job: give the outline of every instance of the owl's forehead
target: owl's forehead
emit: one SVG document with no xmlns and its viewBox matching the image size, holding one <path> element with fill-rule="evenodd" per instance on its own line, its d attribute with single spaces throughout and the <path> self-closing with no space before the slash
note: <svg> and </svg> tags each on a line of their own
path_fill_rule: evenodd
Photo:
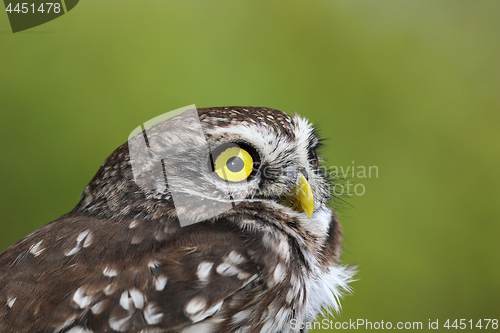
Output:
<svg viewBox="0 0 500 333">
<path fill-rule="evenodd" d="M 290 140 L 294 140 L 295 134 L 294 130 L 295 124 L 293 118 L 281 111 L 267 108 L 243 107 L 223 107 L 221 108 L 212 108 L 198 109 L 198 114 L 203 125 L 206 129 L 227 128 L 240 125 L 241 126 L 256 127 L 257 124 L 264 131 L 271 131 L 278 132 L 282 135 L 288 136 Z"/>
<path fill-rule="evenodd" d="M 231 129 L 241 128 L 243 131 L 245 127 L 264 134 L 273 134 L 285 137 L 290 141 L 295 140 L 296 133 L 295 128 L 296 125 L 294 119 L 287 114 L 281 111 L 269 108 L 243 107 L 224 107 L 220 108 L 206 108 L 198 109 L 199 118 L 205 130 L 213 133 L 219 131 L 221 134 L 225 132 L 232 132 Z"/>
<path fill-rule="evenodd" d="M 204 131 L 210 145 L 232 142 L 244 141 L 263 153 L 263 158 L 276 163 L 289 161 L 295 157 L 301 160 L 306 160 L 309 149 L 318 145 L 318 140 L 314 128 L 306 119 L 296 115 L 292 117 L 281 111 L 268 108 L 240 107 L 224 107 L 222 108 L 212 108 L 198 109 L 198 114 Z"/>
</svg>

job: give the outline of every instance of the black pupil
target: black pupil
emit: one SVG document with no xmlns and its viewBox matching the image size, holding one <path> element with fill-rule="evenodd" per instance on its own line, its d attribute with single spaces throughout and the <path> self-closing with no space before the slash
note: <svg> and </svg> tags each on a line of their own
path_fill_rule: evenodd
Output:
<svg viewBox="0 0 500 333">
<path fill-rule="evenodd" d="M 232 172 L 236 173 L 240 171 L 244 168 L 244 161 L 238 156 L 233 157 L 229 158 L 226 164 L 227 168 Z"/>
</svg>

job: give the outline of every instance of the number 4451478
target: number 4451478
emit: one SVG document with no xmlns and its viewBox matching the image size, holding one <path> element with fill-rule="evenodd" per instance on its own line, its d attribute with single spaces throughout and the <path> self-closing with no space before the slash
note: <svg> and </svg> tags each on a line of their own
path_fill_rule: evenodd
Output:
<svg viewBox="0 0 500 333">
<path fill-rule="evenodd" d="M 475 324 L 472 319 L 467 321 L 466 319 L 455 319 L 451 324 L 449 318 L 443 326 L 448 329 L 452 328 L 457 329 L 466 329 L 468 328 L 472 329 L 476 328 L 481 329 L 498 329 L 498 319 L 479 319 Z"/>
<path fill-rule="evenodd" d="M 34 3 L 17 3 L 13 9 L 12 7 L 12 3 L 9 3 L 7 7 L 6 6 L 6 11 L 10 13 L 14 12 L 21 13 L 30 13 L 28 12 L 35 13 L 39 12 L 42 13 L 50 13 L 51 11 L 55 13 L 60 13 L 61 9 L 60 3 L 41 3 L 39 7 L 35 9 L 36 7 Z"/>
</svg>

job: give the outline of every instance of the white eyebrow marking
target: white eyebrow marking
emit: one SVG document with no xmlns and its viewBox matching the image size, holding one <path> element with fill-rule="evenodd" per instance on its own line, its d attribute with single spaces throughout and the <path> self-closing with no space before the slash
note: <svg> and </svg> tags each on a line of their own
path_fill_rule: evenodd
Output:
<svg viewBox="0 0 500 333">
<path fill-rule="evenodd" d="M 7 300 L 7 304 L 9 308 L 12 308 L 17 299 L 17 297 L 13 297 L 15 298 L 8 298 Z"/>
</svg>

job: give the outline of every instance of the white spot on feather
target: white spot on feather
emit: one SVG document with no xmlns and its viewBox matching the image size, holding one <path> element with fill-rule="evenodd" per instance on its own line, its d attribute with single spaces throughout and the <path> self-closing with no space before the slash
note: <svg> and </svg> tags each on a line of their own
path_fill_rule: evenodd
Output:
<svg viewBox="0 0 500 333">
<path fill-rule="evenodd" d="M 93 333 L 93 331 L 91 330 L 86 329 L 80 326 L 76 326 L 72 328 L 66 333 Z"/>
<path fill-rule="evenodd" d="M 82 232 L 78 235 L 76 240 L 78 241 L 76 242 L 81 242 L 90 232 L 90 230 L 88 229 Z"/>
<path fill-rule="evenodd" d="M 70 250 L 65 252 L 65 256 L 70 256 L 75 254 L 83 247 L 87 247 L 91 245 L 92 243 L 93 237 L 89 229 L 87 229 L 79 234 L 76 239 L 77 243 L 75 247 L 74 248 Z"/>
<path fill-rule="evenodd" d="M 92 301 L 92 297 L 90 296 L 86 296 L 83 287 L 79 287 L 75 292 L 73 296 L 73 300 L 81 309 L 88 307 Z"/>
<path fill-rule="evenodd" d="M 120 300 L 119 302 L 121 307 L 126 310 L 130 310 L 131 300 L 129 296 L 129 292 L 128 291 L 124 291 L 121 295 Z"/>
<path fill-rule="evenodd" d="M 103 275 L 110 277 L 118 276 L 117 275 L 117 271 L 115 269 L 109 268 L 107 265 L 103 271 Z"/>
<path fill-rule="evenodd" d="M 235 265 L 243 263 L 245 260 L 243 256 L 235 251 L 231 251 L 228 256 L 224 258 L 224 261 L 229 262 L 227 263 L 235 264 Z"/>
<path fill-rule="evenodd" d="M 206 281 L 208 278 L 210 274 L 211 270 L 213 266 L 213 263 L 204 261 L 198 265 L 197 272 L 198 279 L 202 281 Z"/>
<path fill-rule="evenodd" d="M 200 321 L 214 314 L 219 311 L 224 301 L 221 301 L 212 306 L 207 309 L 207 304 L 206 299 L 200 296 L 196 296 L 185 306 L 185 312 L 191 320 L 195 323 Z"/>
<path fill-rule="evenodd" d="M 241 280 L 245 280 L 249 278 L 250 276 L 250 274 L 246 272 L 241 271 L 237 274 L 237 278 Z"/>
<path fill-rule="evenodd" d="M 108 285 L 104 290 L 104 294 L 108 296 L 116 292 L 117 288 L 117 285 L 114 283 L 112 283 Z"/>
<path fill-rule="evenodd" d="M 186 314 L 191 315 L 193 315 L 199 312 L 204 310 L 206 306 L 206 299 L 200 296 L 197 296 L 192 299 L 189 302 L 186 306 L 185 309 Z"/>
<path fill-rule="evenodd" d="M 36 257 L 42 253 L 45 249 L 46 248 L 41 248 L 41 244 L 43 241 L 43 240 L 31 246 L 29 252 L 33 254 Z"/>
<path fill-rule="evenodd" d="M 74 248 L 67 252 L 65 252 L 65 256 L 70 256 L 75 254 L 79 251 L 81 247 L 79 243 Z"/>
<path fill-rule="evenodd" d="M 97 303 L 91 307 L 91 310 L 93 314 L 97 315 L 101 313 L 104 309 L 105 302 L 104 301 L 100 301 L 102 302 Z"/>
<path fill-rule="evenodd" d="M 149 262 L 148 265 L 149 268 L 154 269 L 158 267 L 159 267 L 159 262 L 157 260 L 153 260 Z"/>
<path fill-rule="evenodd" d="M 252 312 L 252 311 L 248 309 L 239 312 L 233 315 L 232 319 L 232 323 L 234 324 L 238 324 L 248 320 L 249 319 L 253 317 Z"/>
<path fill-rule="evenodd" d="M 285 269 L 281 263 L 278 263 L 274 271 L 273 277 L 275 282 L 278 283 L 282 282 L 284 280 L 286 272 Z"/>
<path fill-rule="evenodd" d="M 118 320 L 116 316 L 112 316 L 109 320 L 109 324 L 112 329 L 120 332 L 124 332 L 128 329 L 130 325 L 129 320 L 130 322 L 131 317 L 126 317 Z"/>
<path fill-rule="evenodd" d="M 89 232 L 87 236 L 85 238 L 85 242 L 84 240 L 83 247 L 85 248 L 89 247 L 92 243 L 93 239 L 93 234 Z"/>
<path fill-rule="evenodd" d="M 232 265 L 226 263 L 222 263 L 217 266 L 216 271 L 219 274 L 225 276 L 230 276 L 238 274 L 240 271 L 238 268 Z"/>
<path fill-rule="evenodd" d="M 131 310 L 131 308 L 132 304 L 135 308 L 140 309 L 144 307 L 144 297 L 142 293 L 138 290 L 134 288 L 135 289 L 127 290 L 129 291 L 124 291 L 121 296 L 119 302 L 122 308 L 126 310 Z"/>
<path fill-rule="evenodd" d="M 159 276 L 154 278 L 155 289 L 158 291 L 164 290 L 165 287 L 167 283 L 168 279 L 166 276 L 162 275 Z"/>
<path fill-rule="evenodd" d="M 150 325 L 154 325 L 159 323 L 163 317 L 163 314 L 159 312 L 155 305 L 154 305 L 150 303 L 146 307 L 143 312 L 146 322 Z"/>
<path fill-rule="evenodd" d="M 134 288 L 134 289 L 129 290 L 129 293 L 133 301 L 135 308 L 140 309 L 144 307 L 144 297 L 142 293 L 138 290 Z"/>
</svg>

